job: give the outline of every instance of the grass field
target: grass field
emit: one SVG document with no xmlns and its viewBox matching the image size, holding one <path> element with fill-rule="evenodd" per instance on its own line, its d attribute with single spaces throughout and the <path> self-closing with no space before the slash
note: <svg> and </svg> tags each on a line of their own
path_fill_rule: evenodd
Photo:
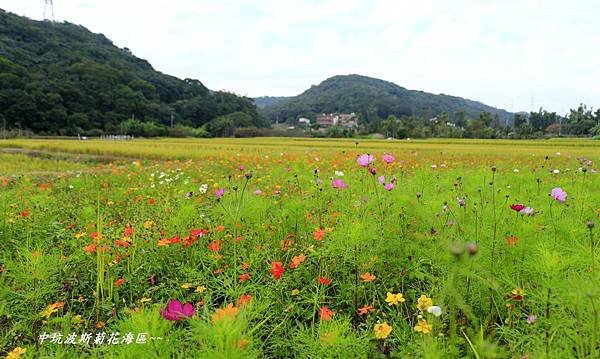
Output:
<svg viewBox="0 0 600 359">
<path fill-rule="evenodd" d="M 425 141 L 270 139 L 167 139 L 124 142 L 49 140 L 9 140 L 0 142 L 0 354 L 26 357 L 203 358 L 273 357 L 278 358 L 424 357 L 429 358 L 596 358 L 600 356 L 600 284 L 597 224 L 600 213 L 600 181 L 595 169 L 600 153 L 600 141 L 569 139 L 537 141 Z"/>
</svg>

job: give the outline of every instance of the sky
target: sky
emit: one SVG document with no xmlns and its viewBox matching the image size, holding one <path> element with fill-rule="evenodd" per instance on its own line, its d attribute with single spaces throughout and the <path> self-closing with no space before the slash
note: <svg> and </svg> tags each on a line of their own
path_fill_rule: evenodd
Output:
<svg viewBox="0 0 600 359">
<path fill-rule="evenodd" d="M 514 112 L 536 110 L 541 107 L 564 114 L 582 102 L 594 108 L 600 107 L 600 24 L 596 15 L 600 13 L 600 0 L 507 0 L 497 1 L 453 0 L 388 1 L 384 0 L 217 0 L 54 0 L 54 20 L 80 24 L 111 39 L 118 47 L 128 47 L 136 56 L 146 59 L 159 71 L 182 78 L 197 78 L 212 90 L 226 90 L 251 97 L 296 95 L 334 75 L 359 74 L 391 81 L 405 88 L 465 97 Z M 35 19 L 44 18 L 44 0 L 0 0 L 0 8 Z"/>
</svg>

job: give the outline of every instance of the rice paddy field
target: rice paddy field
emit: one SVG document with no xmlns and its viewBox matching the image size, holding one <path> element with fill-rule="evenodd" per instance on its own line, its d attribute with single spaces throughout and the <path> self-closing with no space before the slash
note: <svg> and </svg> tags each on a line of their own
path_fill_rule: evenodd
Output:
<svg viewBox="0 0 600 359">
<path fill-rule="evenodd" d="M 534 141 L 425 140 L 421 141 L 270 139 L 175 139 L 123 141 L 27 140 L 0 140 L 0 355 L 9 357 L 62 358 L 80 357 L 117 358 L 600 358 L 600 269 L 597 234 L 600 211 L 600 180 L 596 171 L 600 153 L 600 141 L 569 139 Z"/>
</svg>

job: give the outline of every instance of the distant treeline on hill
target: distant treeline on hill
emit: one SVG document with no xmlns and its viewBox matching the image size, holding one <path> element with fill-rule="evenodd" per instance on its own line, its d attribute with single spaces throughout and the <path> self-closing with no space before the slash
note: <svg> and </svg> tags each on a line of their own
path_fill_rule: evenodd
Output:
<svg viewBox="0 0 600 359">
<path fill-rule="evenodd" d="M 286 136 L 352 137 L 373 134 L 396 138 L 414 137 L 528 138 L 561 135 L 594 136 L 599 134 L 600 111 L 594 111 L 582 105 L 565 117 L 542 110 L 528 114 L 514 114 L 475 101 L 447 95 L 436 95 L 420 91 L 408 90 L 390 82 L 358 75 L 334 76 L 294 97 L 266 97 L 253 99 L 222 91 L 211 91 L 198 80 L 181 79 L 158 72 L 145 60 L 136 57 L 126 48 L 119 48 L 103 35 L 93 33 L 81 26 L 72 24 L 36 21 L 0 10 L 0 138 L 22 135 L 69 136 L 133 135 L 137 137 Z M 317 124 L 316 117 L 323 113 L 340 115 L 353 113 L 357 116 L 342 126 Z"/>
</svg>

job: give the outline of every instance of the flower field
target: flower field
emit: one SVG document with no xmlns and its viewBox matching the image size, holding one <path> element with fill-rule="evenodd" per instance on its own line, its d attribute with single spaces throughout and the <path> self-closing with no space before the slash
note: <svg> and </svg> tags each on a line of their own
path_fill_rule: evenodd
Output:
<svg viewBox="0 0 600 359">
<path fill-rule="evenodd" d="M 0 141 L 0 353 L 9 357 L 220 358 L 352 358 L 356 357 L 497 358 L 600 358 L 600 269 L 597 234 L 600 211 L 600 178 L 596 172 L 600 143 L 589 140 L 515 141 L 411 141 L 258 139 L 168 140 L 122 142 L 38 140 Z"/>
</svg>

